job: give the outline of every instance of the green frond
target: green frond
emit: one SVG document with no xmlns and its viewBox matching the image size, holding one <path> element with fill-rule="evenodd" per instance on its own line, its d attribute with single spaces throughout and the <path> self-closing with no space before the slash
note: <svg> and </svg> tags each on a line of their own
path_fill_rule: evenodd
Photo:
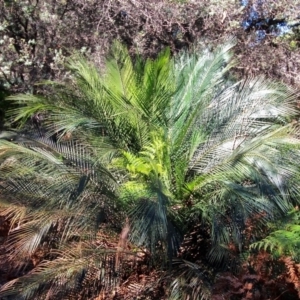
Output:
<svg viewBox="0 0 300 300">
<path fill-rule="evenodd" d="M 0 194 L 1 198 L 0 209 L 1 215 L 10 222 L 11 227 L 5 245 L 11 261 L 19 262 L 20 267 L 26 265 L 28 261 L 42 245 L 46 244 L 51 247 L 57 244 L 63 244 L 73 239 L 81 239 L 94 236 L 99 224 L 98 215 L 108 213 L 108 207 L 113 204 L 114 194 L 113 190 L 114 186 L 112 177 L 97 161 L 89 149 L 74 141 L 68 142 L 54 142 L 42 136 L 20 135 L 12 142 L 0 139 L 0 167 L 1 173 Z"/>
<path fill-rule="evenodd" d="M 278 229 L 272 232 L 265 238 L 257 242 L 253 243 L 250 247 L 250 249 L 255 249 L 269 251 L 275 256 L 285 255 L 295 257 L 293 258 L 300 259 L 300 216 L 299 211 L 293 211 L 289 213 L 289 214 L 284 223 L 277 225 Z"/>
<path fill-rule="evenodd" d="M 194 132 L 196 123 L 201 117 L 201 113 L 206 109 L 214 95 L 216 87 L 222 82 L 223 76 L 230 67 L 229 63 L 231 56 L 230 50 L 234 45 L 231 40 L 229 43 L 219 48 L 213 53 L 209 52 L 201 53 L 201 56 L 194 54 L 190 56 L 186 55 L 182 55 L 176 62 L 175 67 L 175 73 L 177 76 L 177 84 L 182 85 L 172 100 L 171 107 L 169 114 L 171 122 L 171 133 L 170 131 L 171 140 L 176 152 L 185 153 L 182 147 L 186 147 L 189 142 L 192 130 Z M 199 128 L 197 128 L 200 132 L 199 138 L 206 132 Z"/>
</svg>

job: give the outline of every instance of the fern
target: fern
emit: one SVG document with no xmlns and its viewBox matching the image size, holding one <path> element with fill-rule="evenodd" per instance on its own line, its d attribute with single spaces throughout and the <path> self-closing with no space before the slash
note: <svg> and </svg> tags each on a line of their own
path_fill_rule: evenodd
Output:
<svg viewBox="0 0 300 300">
<path fill-rule="evenodd" d="M 267 237 L 260 241 L 256 242 L 251 245 L 251 248 L 261 250 L 261 249 L 270 251 L 273 255 L 277 257 L 283 255 L 291 256 L 298 259 L 300 258 L 300 212 L 297 210 L 291 212 L 288 216 L 286 220 L 282 221 L 280 225 L 277 225 L 278 229 L 270 233 Z"/>
</svg>

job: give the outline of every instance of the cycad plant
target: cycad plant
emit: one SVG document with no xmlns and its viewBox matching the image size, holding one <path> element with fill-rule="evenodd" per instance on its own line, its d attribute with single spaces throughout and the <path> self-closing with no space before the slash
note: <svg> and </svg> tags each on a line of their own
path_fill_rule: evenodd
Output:
<svg viewBox="0 0 300 300">
<path fill-rule="evenodd" d="M 231 42 L 211 52 L 189 54 L 183 53 L 172 59 L 167 49 L 154 60 L 132 59 L 124 48 L 116 44 L 107 60 L 105 72 L 101 72 L 83 57 L 76 56 L 69 60 L 70 77 L 63 83 L 48 83 L 48 95 L 19 95 L 8 98 L 20 106 L 10 113 L 14 121 L 24 125 L 21 132 L 4 133 L 0 144 L 1 166 L 1 213 L 10 223 L 10 231 L 5 245 L 6 253 L 3 259 L 21 270 L 15 278 L 3 286 L 0 295 L 20 295 L 26 299 L 67 297 L 78 290 L 82 290 L 82 299 L 92 299 L 102 290 L 112 291 L 128 270 L 134 271 L 135 264 L 141 257 L 155 268 L 170 269 L 173 259 L 178 253 L 183 235 L 188 235 L 192 225 L 197 224 L 206 229 L 210 247 L 205 255 L 213 266 L 231 264 L 233 252 L 237 255 L 244 250 L 246 223 L 255 216 L 260 215 L 258 226 L 288 212 L 298 200 L 298 174 L 299 142 L 296 129 L 289 123 L 297 113 L 293 107 L 298 96 L 293 90 L 279 83 L 274 83 L 263 78 L 255 78 L 234 82 L 226 75 L 231 68 Z M 209 297 L 209 286 L 199 265 L 184 260 L 174 274 L 170 297 L 176 299 Z M 34 265 L 27 265 L 38 252 L 42 252 L 41 261 Z M 98 235 L 109 237 L 117 243 L 102 242 Z M 114 232 L 122 232 L 119 238 L 114 238 Z M 85 281 L 93 282 L 87 287 L 82 286 Z M 99 274 L 87 278 L 93 272 Z M 34 128 L 29 128 L 28 119 Z"/>
</svg>

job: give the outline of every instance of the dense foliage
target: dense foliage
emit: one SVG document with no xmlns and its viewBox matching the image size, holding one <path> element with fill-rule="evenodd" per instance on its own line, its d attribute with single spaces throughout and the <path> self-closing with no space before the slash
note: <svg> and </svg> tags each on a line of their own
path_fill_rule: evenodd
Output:
<svg viewBox="0 0 300 300">
<path fill-rule="evenodd" d="M 65 60 L 75 49 L 87 54 L 98 66 L 102 65 L 103 57 L 110 48 L 111 42 L 116 38 L 126 44 L 132 54 L 138 52 L 145 57 L 153 57 L 168 45 L 173 53 L 186 49 L 213 47 L 225 41 L 228 35 L 235 35 L 238 41 L 234 51 L 235 55 L 239 60 L 239 64 L 235 70 L 236 76 L 264 74 L 299 86 L 300 80 L 298 75 L 299 65 L 299 26 L 298 13 L 300 4 L 299 0 L 286 0 L 282 1 L 272 0 L 251 0 L 247 1 L 231 0 L 222 1 L 210 0 L 171 1 L 161 0 L 144 1 L 136 0 L 109 1 L 105 0 L 61 0 L 57 1 L 11 0 L 1 0 L 0 5 L 0 43 L 1 47 L 0 70 L 0 77 L 12 91 L 34 91 L 38 88 L 34 84 L 42 79 L 63 79 L 66 75 L 64 65 Z M 285 23 L 291 25 L 278 28 L 274 25 Z"/>
<path fill-rule="evenodd" d="M 4 297 L 22 297 L 26 299 L 65 298 L 87 299 L 100 298 L 124 299 L 122 292 L 134 274 L 143 274 L 144 281 L 152 268 L 153 281 L 144 284 L 138 280 L 136 289 L 127 285 L 127 298 L 132 299 L 138 292 L 143 298 L 196 299 L 218 299 L 221 284 L 216 276 L 221 271 L 234 271 L 245 261 L 240 258 L 249 251 L 251 241 L 261 238 L 265 225 L 288 213 L 298 202 L 298 166 L 293 163 L 299 159 L 299 142 L 297 129 L 289 122 L 297 113 L 294 107 L 298 96 L 295 91 L 281 84 L 258 77 L 233 83 L 226 74 L 232 66 L 231 54 L 232 42 L 217 48 L 214 52 L 206 51 L 200 54 L 183 54 L 171 59 L 169 50 L 162 51 L 155 60 L 131 59 L 126 49 L 116 43 L 106 62 L 105 72 L 101 72 L 79 54 L 70 59 L 68 67 L 71 73 L 65 82 L 50 82 L 47 95 L 19 94 L 8 98 L 18 107 L 11 111 L 12 120 L 26 126 L 20 131 L 3 132 L 0 146 L 1 160 L 1 214 L 10 225 L 2 257 L 3 269 L 14 278 L 2 286 L 0 295 Z M 197 237 L 196 243 L 188 242 L 195 230 Z M 201 254 L 196 249 L 202 245 Z M 276 289 L 271 296 L 278 296 Z"/>
</svg>

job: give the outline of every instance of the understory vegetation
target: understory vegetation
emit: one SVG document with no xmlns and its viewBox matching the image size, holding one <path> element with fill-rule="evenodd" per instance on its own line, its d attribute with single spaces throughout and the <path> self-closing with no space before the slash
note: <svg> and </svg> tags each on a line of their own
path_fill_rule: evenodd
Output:
<svg viewBox="0 0 300 300">
<path fill-rule="evenodd" d="M 298 63 L 277 59 L 279 70 L 274 71 L 275 60 L 265 65 L 269 53 L 253 62 L 249 51 L 258 54 L 272 45 L 278 53 L 299 57 L 299 39 L 297 19 L 292 10 L 300 3 L 285 0 L 285 15 L 282 3 L 262 1 L 225 1 L 222 7 L 215 1 L 117 1 L 3 1 L 0 5 L 0 32 L 4 43 L 0 65 L 1 72 L 0 109 L 0 300 L 17 299 L 165 299 L 175 300 L 214 299 L 300 299 L 300 166 L 299 100 Z"/>
</svg>

